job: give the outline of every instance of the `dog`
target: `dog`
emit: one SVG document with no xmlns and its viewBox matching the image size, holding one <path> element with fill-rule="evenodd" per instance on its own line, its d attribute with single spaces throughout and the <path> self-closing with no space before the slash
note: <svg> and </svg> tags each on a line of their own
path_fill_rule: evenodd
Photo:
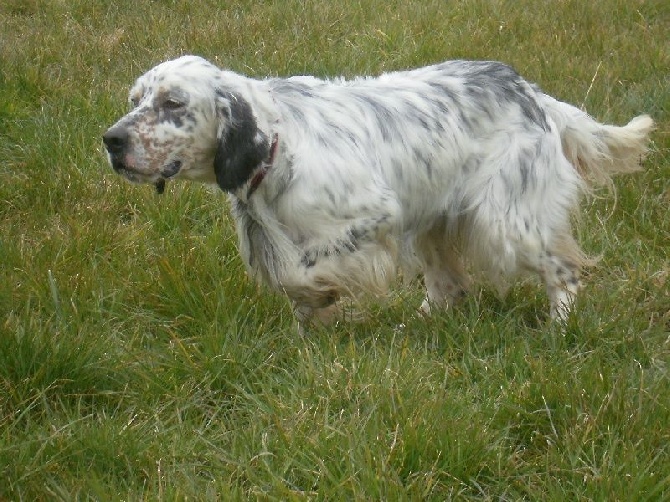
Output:
<svg viewBox="0 0 670 502">
<path fill-rule="evenodd" d="M 132 110 L 104 133 L 103 140 L 112 168 L 132 182 L 153 184 L 161 194 L 167 180 L 184 179 L 214 184 L 229 194 L 242 257 L 251 276 L 288 296 L 300 323 L 326 322 L 332 319 L 340 298 L 355 298 L 363 293 L 384 294 L 401 269 L 405 277 L 422 272 L 427 294 L 419 310 L 427 315 L 435 308 L 449 308 L 465 295 L 471 284 L 471 271 L 502 289 L 521 273 L 537 274 L 546 286 L 552 318 L 567 319 L 580 286 L 580 272 L 589 261 L 572 236 L 571 219 L 581 194 L 595 185 L 611 184 L 611 175 L 639 170 L 655 122 L 647 115 L 638 116 L 622 127 L 601 124 L 580 109 L 550 97 L 503 63 L 488 61 L 449 61 L 413 70 L 384 73 L 376 77 L 324 80 L 309 76 L 257 80 L 220 68 L 198 56 L 185 56 L 156 65 L 134 83 L 129 95 Z"/>
</svg>

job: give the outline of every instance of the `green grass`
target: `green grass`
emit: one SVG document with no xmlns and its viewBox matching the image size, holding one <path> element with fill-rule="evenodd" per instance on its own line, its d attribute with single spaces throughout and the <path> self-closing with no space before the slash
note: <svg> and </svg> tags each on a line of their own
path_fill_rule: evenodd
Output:
<svg viewBox="0 0 670 502">
<path fill-rule="evenodd" d="M 226 500 L 233 499 L 292 500 L 661 500 L 670 498 L 670 78 L 670 8 L 665 1 L 372 1 L 265 1 L 119 2 L 4 0 L 0 10 L 0 500 Z M 616 180 L 616 195 L 584 201 L 578 240 L 590 254 L 603 256 L 590 274 L 577 311 L 564 330 L 544 321 L 547 304 L 541 285 L 517 284 L 503 300 L 483 288 L 455 312 L 438 314 L 428 322 L 414 317 L 423 292 L 418 284 L 396 290 L 385 303 L 369 305 L 365 321 L 314 330 L 308 338 L 297 336 L 287 301 L 256 287 L 244 276 L 224 195 L 193 185 L 172 184 L 161 198 L 148 186 L 130 186 L 111 172 L 101 151 L 101 134 L 125 109 L 126 90 L 134 78 L 160 60 L 194 52 L 252 76 L 306 73 L 324 76 L 370 74 L 453 58 L 505 60 L 556 97 L 584 106 L 600 120 L 619 123 L 646 111 L 659 122 L 645 172 Z"/>
</svg>

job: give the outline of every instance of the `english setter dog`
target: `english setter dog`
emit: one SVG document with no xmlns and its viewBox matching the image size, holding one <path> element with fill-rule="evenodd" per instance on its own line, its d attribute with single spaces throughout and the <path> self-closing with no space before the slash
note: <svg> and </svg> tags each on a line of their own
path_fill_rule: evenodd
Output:
<svg viewBox="0 0 670 502">
<path fill-rule="evenodd" d="M 454 61 L 372 77 L 326 80 L 305 76 L 258 80 L 218 68 L 200 57 L 186 56 L 159 64 L 138 79 L 129 94 L 132 110 L 106 131 L 103 138 L 113 169 L 133 182 L 152 183 L 161 194 L 167 180 L 180 178 L 215 184 L 229 194 L 243 258 L 251 276 L 290 297 L 300 322 L 329 320 L 340 297 L 384 292 L 401 268 L 405 275 L 422 271 L 427 292 L 421 311 L 453 305 L 470 287 L 469 271 L 478 272 L 496 285 L 503 285 L 520 272 L 537 273 L 546 285 L 552 318 L 566 318 L 580 285 L 580 270 L 588 261 L 571 234 L 571 216 L 581 193 L 594 184 L 611 184 L 611 174 L 637 171 L 654 124 L 649 115 L 638 116 L 622 127 L 601 124 L 576 107 L 554 99 L 500 62 Z"/>
</svg>

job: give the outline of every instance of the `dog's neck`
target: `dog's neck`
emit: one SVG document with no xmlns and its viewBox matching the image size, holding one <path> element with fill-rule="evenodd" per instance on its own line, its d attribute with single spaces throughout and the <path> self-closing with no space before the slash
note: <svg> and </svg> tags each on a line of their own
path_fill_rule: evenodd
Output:
<svg viewBox="0 0 670 502">
<path fill-rule="evenodd" d="M 250 182 L 247 193 L 247 200 L 249 200 L 252 195 L 258 188 L 273 165 L 278 144 L 278 134 L 274 134 L 267 159 L 262 162 Z"/>
</svg>

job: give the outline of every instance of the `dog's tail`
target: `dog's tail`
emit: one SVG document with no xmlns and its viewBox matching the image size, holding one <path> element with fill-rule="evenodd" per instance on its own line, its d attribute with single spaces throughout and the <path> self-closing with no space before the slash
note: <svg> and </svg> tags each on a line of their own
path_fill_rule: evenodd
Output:
<svg viewBox="0 0 670 502">
<path fill-rule="evenodd" d="M 556 124 L 560 133 L 565 156 L 589 185 L 605 185 L 611 187 L 613 175 L 633 172 L 641 169 L 641 163 L 648 149 L 649 135 L 654 128 L 654 121 L 649 115 L 641 115 L 634 118 L 626 125 L 621 127 L 599 123 L 583 111 L 569 104 L 557 100 L 544 94 L 544 102 L 549 114 Z"/>
</svg>

